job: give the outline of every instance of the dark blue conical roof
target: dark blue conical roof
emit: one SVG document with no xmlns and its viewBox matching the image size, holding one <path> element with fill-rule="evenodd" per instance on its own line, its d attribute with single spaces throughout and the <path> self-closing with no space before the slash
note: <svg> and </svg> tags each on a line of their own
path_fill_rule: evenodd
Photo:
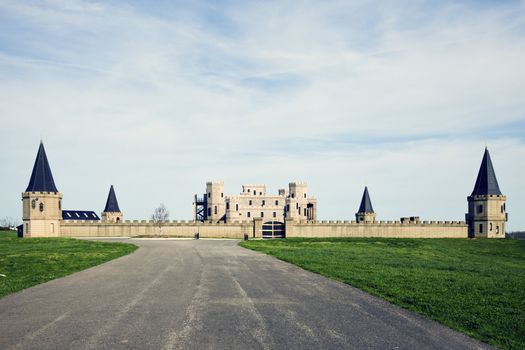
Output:
<svg viewBox="0 0 525 350">
<path fill-rule="evenodd" d="M 41 141 L 38 151 L 31 176 L 29 184 L 25 192 L 58 192 L 54 182 L 50 167 L 48 161 L 44 147 Z"/>
<path fill-rule="evenodd" d="M 117 199 L 115 193 L 113 185 L 111 185 L 106 204 L 104 211 L 105 212 L 120 212 L 120 210 Z"/>
<path fill-rule="evenodd" d="M 478 174 L 475 186 L 471 196 L 479 195 L 501 195 L 501 194 L 492 163 L 489 152 L 487 148 L 485 148 L 485 152 L 482 161 Z"/>
<path fill-rule="evenodd" d="M 365 186 L 364 192 L 362 198 L 358 213 L 374 213 L 374 212 L 369 195 L 367 187 Z"/>
</svg>

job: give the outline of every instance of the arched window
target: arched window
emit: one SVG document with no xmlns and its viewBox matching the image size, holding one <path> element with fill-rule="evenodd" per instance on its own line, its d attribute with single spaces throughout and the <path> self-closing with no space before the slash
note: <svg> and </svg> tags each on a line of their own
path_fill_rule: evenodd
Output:
<svg viewBox="0 0 525 350">
<path fill-rule="evenodd" d="M 493 227 L 492 223 L 489 223 L 489 231 L 492 231 Z"/>
<path fill-rule="evenodd" d="M 41 202 L 39 205 L 39 209 L 42 213 L 44 210 L 44 204 Z"/>
</svg>

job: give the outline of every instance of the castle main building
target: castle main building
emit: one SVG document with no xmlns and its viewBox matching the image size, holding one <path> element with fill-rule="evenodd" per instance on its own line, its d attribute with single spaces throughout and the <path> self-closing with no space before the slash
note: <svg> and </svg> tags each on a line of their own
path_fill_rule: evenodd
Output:
<svg viewBox="0 0 525 350">
<path fill-rule="evenodd" d="M 317 200 L 309 195 L 307 183 L 291 182 L 288 188 L 279 190 L 277 195 L 267 195 L 265 185 L 243 185 L 241 194 L 234 196 L 225 196 L 223 182 L 207 182 L 206 192 L 202 198 L 194 197 L 194 219 L 189 221 L 176 221 L 156 222 L 144 220 L 125 220 L 112 185 L 100 218 L 94 211 L 62 209 L 62 196 L 54 182 L 44 145 L 40 144 L 28 186 L 22 194 L 23 224 L 18 227 L 19 235 L 25 237 L 127 237 L 164 235 L 182 237 L 192 237 L 197 233 L 200 237 L 259 238 L 298 237 L 388 237 L 411 238 L 460 238 L 475 237 L 504 238 L 507 219 L 506 198 L 500 190 L 488 149 L 485 150 L 473 192 L 467 197 L 468 210 L 464 221 L 422 221 L 417 217 L 406 217 L 393 221 L 377 221 L 368 189 L 366 186 L 354 220 L 322 221 L 317 220 Z"/>
<path fill-rule="evenodd" d="M 266 194 L 266 185 L 258 184 L 246 184 L 242 186 L 242 192 L 236 196 L 225 196 L 224 191 L 224 182 L 206 182 L 206 192 L 200 200 L 195 194 L 194 209 L 194 216 L 196 221 L 224 222 L 235 223 L 253 219 L 258 217 L 264 220 L 280 221 L 284 222 L 285 218 L 290 218 L 299 221 L 305 220 L 310 221 L 316 220 L 317 202 L 315 198 L 308 195 L 308 187 L 306 183 L 289 182 L 289 190 L 279 189 L 278 194 L 273 196 Z"/>
</svg>

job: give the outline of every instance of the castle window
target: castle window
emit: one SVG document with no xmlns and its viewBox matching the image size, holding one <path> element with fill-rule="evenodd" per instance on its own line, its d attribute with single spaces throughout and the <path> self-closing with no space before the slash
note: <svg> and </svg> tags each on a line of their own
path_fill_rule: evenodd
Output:
<svg viewBox="0 0 525 350">
<path fill-rule="evenodd" d="M 239 209 L 238 204 L 236 204 L 236 209 L 234 210 L 238 211 Z"/>
<path fill-rule="evenodd" d="M 208 196 L 209 199 L 211 197 L 211 193 L 209 191 Z"/>
<path fill-rule="evenodd" d="M 54 223 L 51 223 L 50 226 L 51 233 L 54 233 Z"/>
<path fill-rule="evenodd" d="M 276 206 L 280 205 L 279 204 L 278 200 L 276 200 L 275 203 Z"/>
<path fill-rule="evenodd" d="M 252 190 L 248 189 L 248 193 L 250 193 L 250 191 Z"/>
<path fill-rule="evenodd" d="M 222 192 L 221 194 L 221 198 L 225 197 L 224 196 Z"/>
<path fill-rule="evenodd" d="M 261 217 L 264 217 L 264 212 L 261 212 Z"/>
<path fill-rule="evenodd" d="M 249 200 L 249 204 L 251 207 L 252 203 L 252 200 Z"/>
<path fill-rule="evenodd" d="M 304 216 L 308 215 L 307 214 L 307 210 L 308 209 L 304 208 Z"/>
<path fill-rule="evenodd" d="M 273 217 L 276 218 L 276 212 L 273 212 Z"/>
<path fill-rule="evenodd" d="M 120 217 L 117 217 L 116 220 L 117 223 L 120 222 Z"/>
<path fill-rule="evenodd" d="M 214 206 L 214 213 L 216 216 L 217 212 L 217 206 Z"/>
<path fill-rule="evenodd" d="M 489 223 L 489 231 L 492 231 L 493 227 L 492 223 Z"/>
<path fill-rule="evenodd" d="M 300 204 L 296 203 L 296 209 L 299 209 L 299 205 Z"/>
<path fill-rule="evenodd" d="M 247 212 L 247 216 L 248 218 L 251 217 L 251 213 L 249 212 Z"/>
<path fill-rule="evenodd" d="M 261 197 L 262 196 L 262 192 L 260 192 Z"/>
<path fill-rule="evenodd" d="M 208 208 L 208 216 L 211 216 L 211 208 Z"/>
<path fill-rule="evenodd" d="M 499 227 L 497 224 L 496 229 L 496 234 L 499 234 Z"/>
<path fill-rule="evenodd" d="M 483 233 L 483 224 L 479 224 L 479 233 Z"/>
<path fill-rule="evenodd" d="M 44 210 L 44 204 L 41 202 L 39 205 L 39 209 L 42 213 Z"/>
<path fill-rule="evenodd" d="M 262 200 L 262 206 L 266 205 L 265 204 L 265 200 Z"/>
<path fill-rule="evenodd" d="M 307 194 L 305 192 L 304 194 L 304 198 L 307 198 Z"/>
<path fill-rule="evenodd" d="M 295 198 L 295 193 L 293 193 L 291 194 L 292 198 Z"/>
<path fill-rule="evenodd" d="M 61 200 L 59 200 L 59 209 L 61 209 Z"/>
<path fill-rule="evenodd" d="M 230 208 L 230 203 L 228 202 L 226 202 L 226 209 L 229 210 Z"/>
<path fill-rule="evenodd" d="M 477 208 L 477 212 L 478 214 L 483 213 L 483 205 L 478 205 Z"/>
<path fill-rule="evenodd" d="M 504 213 L 504 205 L 502 205 L 501 208 L 501 213 Z"/>
</svg>

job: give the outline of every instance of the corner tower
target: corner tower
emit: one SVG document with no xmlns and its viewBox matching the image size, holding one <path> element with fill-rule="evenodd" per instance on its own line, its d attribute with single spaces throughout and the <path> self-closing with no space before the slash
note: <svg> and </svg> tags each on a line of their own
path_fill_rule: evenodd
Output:
<svg viewBox="0 0 525 350">
<path fill-rule="evenodd" d="M 104 211 L 101 214 L 102 222 L 117 223 L 121 222 L 123 219 L 123 214 L 120 209 L 118 203 L 115 193 L 113 185 L 111 185 L 106 203 Z"/>
<path fill-rule="evenodd" d="M 28 187 L 22 194 L 23 210 L 23 237 L 56 237 L 60 235 L 60 226 L 62 219 L 61 201 L 62 197 L 55 185 L 44 147 L 41 141 L 32 172 Z"/>
<path fill-rule="evenodd" d="M 366 185 L 365 187 L 361 202 L 358 212 L 356 214 L 356 223 L 374 223 L 375 221 L 376 215 L 373 209 L 368 191 Z"/>
<path fill-rule="evenodd" d="M 466 216 L 469 237 L 505 238 L 505 222 L 507 221 L 506 204 L 506 198 L 500 191 L 488 149 L 486 148 L 478 174 L 474 189 L 471 195 L 467 198 L 468 202 L 468 212 Z"/>
</svg>

